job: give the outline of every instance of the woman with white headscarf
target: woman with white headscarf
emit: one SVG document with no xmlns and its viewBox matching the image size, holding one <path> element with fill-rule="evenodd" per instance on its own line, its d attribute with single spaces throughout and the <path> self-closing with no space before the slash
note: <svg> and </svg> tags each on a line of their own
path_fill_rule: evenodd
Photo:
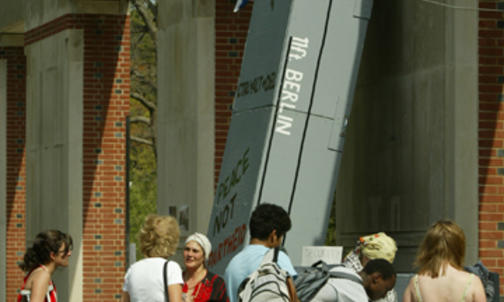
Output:
<svg viewBox="0 0 504 302">
<path fill-rule="evenodd" d="M 211 248 L 211 244 L 207 237 L 200 233 L 194 233 L 187 238 L 185 245 L 183 254 L 185 269 L 183 273 L 184 284 L 182 289 L 183 293 L 184 302 L 228 302 L 229 300 L 226 291 L 225 281 L 219 276 L 209 271 L 206 266 L 206 262 L 210 256 Z"/>
</svg>

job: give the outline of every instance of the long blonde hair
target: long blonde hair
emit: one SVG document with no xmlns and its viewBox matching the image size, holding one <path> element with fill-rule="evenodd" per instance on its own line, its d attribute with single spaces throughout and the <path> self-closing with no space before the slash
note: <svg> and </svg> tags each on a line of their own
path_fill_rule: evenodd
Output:
<svg viewBox="0 0 504 302">
<path fill-rule="evenodd" d="M 144 224 L 139 234 L 140 248 L 143 254 L 148 257 L 158 257 L 167 258 L 171 256 L 175 253 L 179 240 L 179 235 L 180 233 L 178 224 L 175 218 L 170 216 L 162 216 L 151 214 L 146 217 Z"/>
<path fill-rule="evenodd" d="M 419 273 L 428 275 L 435 279 L 439 274 L 443 275 L 445 267 L 448 264 L 458 269 L 464 269 L 462 267 L 465 255 L 465 247 L 466 241 L 464 231 L 455 222 L 448 220 L 440 220 L 432 225 L 428 230 L 419 248 L 415 264 L 419 269 Z"/>
</svg>

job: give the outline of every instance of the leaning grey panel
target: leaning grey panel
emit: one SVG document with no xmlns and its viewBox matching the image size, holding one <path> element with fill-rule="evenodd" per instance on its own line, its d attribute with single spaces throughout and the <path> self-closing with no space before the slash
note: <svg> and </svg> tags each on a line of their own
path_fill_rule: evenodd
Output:
<svg viewBox="0 0 504 302">
<path fill-rule="evenodd" d="M 246 230 L 251 211 L 258 204 L 267 202 L 277 204 L 289 211 L 293 222 L 293 229 L 287 235 L 285 245 L 294 264 L 299 264 L 301 260 L 301 247 L 307 245 L 323 245 L 342 150 L 346 117 L 350 111 L 368 19 L 372 6 L 372 0 L 293 0 L 289 1 L 255 1 L 242 68 L 234 106 L 233 116 L 209 228 L 209 235 L 215 248 L 209 264 L 218 272 L 222 272 L 230 258 L 246 244 L 248 236 Z M 245 173 L 243 168 L 245 160 L 248 165 Z"/>
</svg>

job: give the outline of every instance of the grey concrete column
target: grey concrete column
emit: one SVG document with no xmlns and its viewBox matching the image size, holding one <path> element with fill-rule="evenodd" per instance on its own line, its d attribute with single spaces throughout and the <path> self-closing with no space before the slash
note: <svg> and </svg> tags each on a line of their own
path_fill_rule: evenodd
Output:
<svg viewBox="0 0 504 302">
<path fill-rule="evenodd" d="M 182 220 L 182 236 L 194 231 L 206 232 L 213 202 L 214 176 L 214 46 L 215 35 L 214 24 L 214 14 L 215 1 L 179 0 L 159 1 L 158 18 L 159 22 L 158 43 L 158 106 L 158 212 L 165 214 L 170 213 L 170 208 L 179 210 L 187 207 L 189 218 L 187 226 Z"/>
<path fill-rule="evenodd" d="M 82 251 L 81 247 L 83 212 L 83 183 L 83 150 L 83 59 L 84 43 L 82 30 L 66 30 L 29 45 L 24 49 L 27 57 L 26 156 L 26 232 L 29 245 L 39 231 L 49 229 L 59 229 L 74 236 L 74 251 L 68 269 L 57 271 L 54 276 L 55 283 L 58 284 L 58 294 L 63 301 L 82 301 Z"/>
<path fill-rule="evenodd" d="M 353 110 L 350 117 L 341 169 L 336 191 L 336 242 L 351 247 L 360 235 L 381 231 L 389 232 L 397 241 L 399 249 L 395 265 L 399 271 L 410 271 L 417 248 L 430 224 L 441 218 L 452 218 L 463 227 L 467 237 L 467 263 L 475 262 L 477 254 L 478 209 L 477 148 L 477 102 L 477 12 L 467 10 L 456 10 L 423 2 L 408 3 L 398 0 L 375 2 L 366 41 Z M 466 5 L 476 5 L 468 1 L 461 1 Z"/>
<path fill-rule="evenodd" d="M 6 131 L 7 125 L 7 60 L 0 60 L 0 301 L 6 301 L 6 240 L 7 220 L 6 195 L 7 169 L 6 161 L 7 153 L 7 135 Z"/>
<path fill-rule="evenodd" d="M 446 44 L 445 54 L 446 60 L 445 103 L 447 115 L 445 120 L 446 138 L 445 144 L 446 148 L 445 165 L 447 171 L 446 178 L 445 199 L 448 204 L 447 215 L 461 225 L 465 233 L 467 242 L 466 251 L 466 265 L 472 265 L 477 261 L 479 248 L 478 241 L 478 136 L 478 45 L 478 4 L 470 0 L 456 1 L 457 5 L 475 8 L 472 10 L 463 10 L 447 9 L 445 19 L 447 23 L 446 36 L 450 37 Z"/>
</svg>

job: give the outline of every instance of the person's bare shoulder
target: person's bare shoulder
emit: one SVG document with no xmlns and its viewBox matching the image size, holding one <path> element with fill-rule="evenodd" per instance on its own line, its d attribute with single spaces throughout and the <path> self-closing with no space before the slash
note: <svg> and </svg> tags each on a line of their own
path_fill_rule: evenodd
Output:
<svg viewBox="0 0 504 302">
<path fill-rule="evenodd" d="M 32 288 L 34 283 L 39 283 L 43 284 L 44 283 L 49 284 L 50 280 L 51 277 L 49 272 L 40 267 L 36 269 L 30 274 L 29 280 L 28 278 L 26 286 L 27 290 L 28 289 Z"/>
<path fill-rule="evenodd" d="M 472 301 L 477 302 L 485 302 L 487 301 L 485 291 L 482 283 L 479 277 L 475 275 L 473 277 L 472 296 L 473 297 Z"/>
<path fill-rule="evenodd" d="M 409 281 L 408 286 L 407 286 L 403 295 L 403 302 L 411 302 L 415 301 L 413 293 L 414 293 L 413 289 L 414 287 L 413 278 L 415 277 L 411 277 Z"/>
</svg>

